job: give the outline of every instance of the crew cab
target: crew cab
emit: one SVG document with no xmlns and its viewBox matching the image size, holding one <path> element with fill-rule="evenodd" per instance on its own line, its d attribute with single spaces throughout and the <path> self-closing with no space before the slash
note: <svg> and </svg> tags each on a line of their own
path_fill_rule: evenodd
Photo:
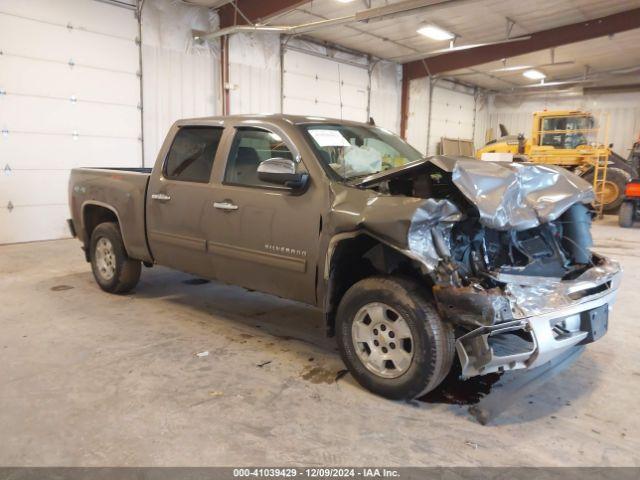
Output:
<svg viewBox="0 0 640 480">
<path fill-rule="evenodd" d="M 336 336 L 342 358 L 359 383 L 377 394 L 396 399 L 415 398 L 435 388 L 458 362 L 462 378 L 494 372 L 532 369 L 600 338 L 607 330 L 609 310 L 620 282 L 621 270 L 617 263 L 591 251 L 591 187 L 587 182 L 560 167 L 517 163 L 486 162 L 469 158 L 437 156 L 426 158 L 399 137 L 373 125 L 314 117 L 279 115 L 252 115 L 180 120 L 171 127 L 152 169 L 73 168 L 69 188 L 72 231 L 78 236 L 100 289 L 116 294 L 131 291 L 139 280 L 142 266 L 160 265 L 313 305 L 324 312 L 328 336 Z"/>
</svg>

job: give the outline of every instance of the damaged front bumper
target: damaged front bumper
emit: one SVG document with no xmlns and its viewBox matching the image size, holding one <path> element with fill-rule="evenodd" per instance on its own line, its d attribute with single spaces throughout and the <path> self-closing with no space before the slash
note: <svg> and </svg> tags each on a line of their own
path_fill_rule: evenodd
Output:
<svg viewBox="0 0 640 480">
<path fill-rule="evenodd" d="M 501 308 L 492 313 L 497 316 L 505 310 L 504 305 L 509 304 L 511 319 L 477 327 L 457 339 L 456 348 L 464 378 L 496 372 L 523 369 L 531 369 L 543 365 L 577 345 L 584 345 L 597 340 L 606 333 L 608 325 L 608 315 L 617 293 L 622 271 L 616 262 L 602 258 L 600 264 L 591 268 L 574 280 L 551 283 L 541 283 L 541 278 L 524 280 L 529 284 L 523 285 L 505 283 L 501 302 L 492 301 Z"/>
</svg>

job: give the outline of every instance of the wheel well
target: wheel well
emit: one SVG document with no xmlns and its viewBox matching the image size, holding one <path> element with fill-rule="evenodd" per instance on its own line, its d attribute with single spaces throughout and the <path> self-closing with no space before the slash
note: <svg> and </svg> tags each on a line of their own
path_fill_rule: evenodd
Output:
<svg viewBox="0 0 640 480">
<path fill-rule="evenodd" d="M 100 224 L 106 222 L 113 222 L 118 224 L 118 219 L 116 214 L 109 208 L 99 205 L 88 204 L 83 208 L 83 221 L 85 253 L 85 257 L 89 262 L 89 246 L 93 230 Z"/>
<path fill-rule="evenodd" d="M 329 279 L 326 286 L 324 307 L 327 335 L 331 337 L 335 335 L 335 319 L 338 306 L 343 296 L 350 287 L 362 279 L 375 275 L 400 275 L 430 284 L 431 280 L 428 276 L 421 273 L 419 265 L 413 260 L 393 248 L 366 234 L 362 234 L 355 237 L 342 240 L 333 249 L 329 267 Z"/>
</svg>

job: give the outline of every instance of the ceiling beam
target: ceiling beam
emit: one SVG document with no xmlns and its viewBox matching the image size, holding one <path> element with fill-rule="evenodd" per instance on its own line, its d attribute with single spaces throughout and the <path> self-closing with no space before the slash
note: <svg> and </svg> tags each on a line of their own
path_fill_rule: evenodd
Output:
<svg viewBox="0 0 640 480">
<path fill-rule="evenodd" d="M 533 52 L 613 34 L 631 29 L 640 28 L 640 7 L 608 16 L 533 33 L 526 40 L 485 46 L 438 55 L 427 58 L 403 64 L 403 73 L 408 76 L 409 80 L 460 69 Z"/>
<path fill-rule="evenodd" d="M 310 1 L 310 0 L 237 0 L 227 4 L 218 9 L 218 13 L 220 18 L 220 29 L 238 25 L 248 25 L 263 22 L 270 17 L 287 12 Z"/>
<path fill-rule="evenodd" d="M 631 84 L 611 85 L 587 87 L 583 89 L 585 95 L 587 94 L 610 93 L 622 93 L 640 91 L 640 83 L 635 83 Z"/>
</svg>

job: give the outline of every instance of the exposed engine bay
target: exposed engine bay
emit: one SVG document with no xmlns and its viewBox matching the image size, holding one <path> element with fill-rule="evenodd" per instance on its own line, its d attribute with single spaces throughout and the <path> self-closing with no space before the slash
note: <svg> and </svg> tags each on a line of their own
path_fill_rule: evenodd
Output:
<svg viewBox="0 0 640 480">
<path fill-rule="evenodd" d="M 434 162 L 426 164 L 422 168 L 408 169 L 399 175 L 381 179 L 375 188 L 381 193 L 429 199 L 439 198 L 435 205 L 426 204 L 424 210 L 430 210 L 421 220 L 416 212 L 409 234 L 409 246 L 413 243 L 419 248 L 418 242 L 412 242 L 411 237 L 425 234 L 416 224 L 425 224 L 430 231 L 434 249 L 438 257 L 438 264 L 449 263 L 449 269 L 456 275 L 434 275 L 435 283 L 462 286 L 478 284 L 486 288 L 496 287 L 496 277 L 514 275 L 542 277 L 556 281 L 574 278 L 592 265 L 591 212 L 583 200 L 591 200 L 589 185 L 581 179 L 565 171 L 559 173 L 555 170 L 543 172 L 557 176 L 574 176 L 570 180 L 578 185 L 575 191 L 551 192 L 557 199 L 563 193 L 565 198 L 555 210 L 547 208 L 546 218 L 534 217 L 520 204 L 525 203 L 524 194 L 536 192 L 534 203 L 537 210 L 541 196 L 548 195 L 548 183 L 540 171 L 533 172 L 538 183 L 525 190 L 521 177 L 532 174 L 521 165 L 507 167 L 474 160 L 462 159 L 458 161 L 471 163 L 476 172 L 483 168 L 482 176 L 472 177 L 467 170 L 455 170 L 459 164 L 451 165 L 449 157 L 440 157 L 443 162 L 439 165 Z M 509 198 L 508 187 L 517 187 L 516 198 Z M 512 178 L 506 177 L 502 171 L 516 171 Z M 504 178 L 513 184 L 504 188 L 500 184 Z M 456 175 L 467 183 L 455 182 Z M 575 197 L 572 202 L 566 200 L 572 193 Z M 539 170 L 539 166 L 527 166 Z M 371 187 L 371 179 L 366 184 Z M 443 210 L 443 202 L 448 208 Z"/>
</svg>

